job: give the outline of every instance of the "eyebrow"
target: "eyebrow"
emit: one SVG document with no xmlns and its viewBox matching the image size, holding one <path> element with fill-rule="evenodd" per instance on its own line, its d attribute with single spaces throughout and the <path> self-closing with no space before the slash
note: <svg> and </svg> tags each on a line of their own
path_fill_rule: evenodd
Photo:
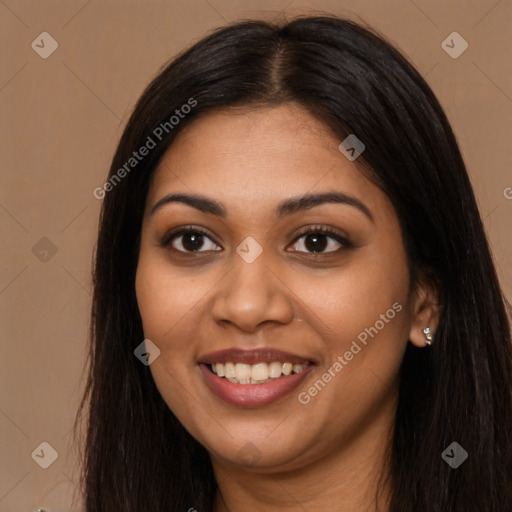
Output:
<svg viewBox="0 0 512 512">
<path fill-rule="evenodd" d="M 345 204 L 356 208 L 366 215 L 375 224 L 374 218 L 369 208 L 357 198 L 341 192 L 327 192 L 319 194 L 308 194 L 301 196 L 290 198 L 280 203 L 277 208 L 277 214 L 280 218 L 300 211 L 307 210 L 320 205 L 331 203 Z M 200 195 L 195 195 L 178 193 L 166 195 L 154 204 L 149 213 L 150 217 L 160 208 L 167 204 L 176 202 L 188 205 L 202 212 L 225 218 L 227 214 L 226 210 L 223 205 L 216 201 Z"/>
</svg>

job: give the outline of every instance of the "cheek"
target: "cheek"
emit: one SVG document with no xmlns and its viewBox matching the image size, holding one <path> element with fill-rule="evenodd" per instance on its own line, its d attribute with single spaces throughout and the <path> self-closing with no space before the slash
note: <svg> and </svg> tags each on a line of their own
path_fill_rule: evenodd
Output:
<svg viewBox="0 0 512 512">
<path fill-rule="evenodd" d="M 407 343 L 409 324 L 407 304 L 409 283 L 409 274 L 405 252 L 401 249 L 400 240 L 390 238 L 388 248 L 382 243 L 363 249 L 339 272 L 319 280 L 309 276 L 296 283 L 297 293 L 306 306 L 305 310 L 309 316 L 309 322 L 314 324 L 321 335 L 326 349 L 322 372 L 329 372 L 318 376 L 322 382 L 315 381 L 315 387 L 304 390 L 303 401 L 310 403 L 318 416 L 329 411 L 335 423 L 346 424 L 357 419 L 366 417 L 370 408 L 386 399 L 399 371 Z M 351 411 L 351 419 L 347 418 L 347 411 Z M 337 405 L 343 403 L 342 409 Z"/>
<path fill-rule="evenodd" d="M 154 251 L 146 250 L 143 246 L 140 254 L 135 283 L 137 300 L 145 338 L 150 339 L 160 350 L 160 356 L 151 364 L 150 369 L 158 389 L 171 409 L 186 408 L 190 405 L 183 397 L 184 393 L 183 383 L 191 380 L 191 371 L 197 371 L 196 360 L 197 355 L 194 351 L 195 341 L 198 335 L 198 328 L 201 317 L 201 306 L 212 286 L 208 278 L 195 275 L 193 269 L 187 270 L 174 268 L 167 260 L 165 256 Z"/>
<path fill-rule="evenodd" d="M 195 277 L 192 270 L 188 271 L 176 270 L 162 257 L 142 251 L 137 270 L 136 279 L 136 293 L 138 305 L 142 320 L 145 336 L 165 344 L 167 340 L 174 339 L 172 334 L 177 328 L 182 329 L 194 315 L 194 308 L 198 307 L 207 294 L 209 288 L 208 283 L 202 278 Z M 184 344 L 187 339 L 183 339 Z"/>
<path fill-rule="evenodd" d="M 382 256 L 373 258 L 370 253 L 369 257 L 357 256 L 344 271 L 321 278 L 311 275 L 296 277 L 296 284 L 292 287 L 311 313 L 311 319 L 329 342 L 332 351 L 338 353 L 345 348 L 346 344 L 359 336 L 363 342 L 369 330 L 375 335 L 375 327 L 383 339 L 387 333 L 392 338 L 402 338 L 407 326 L 406 309 L 408 286 L 408 270 L 405 261 L 400 258 L 391 258 L 384 262 Z"/>
<path fill-rule="evenodd" d="M 323 283 L 303 282 L 301 297 L 311 313 L 309 322 L 314 322 L 317 331 L 321 333 L 326 350 L 321 372 L 307 388 L 301 390 L 300 403 L 310 407 L 309 412 L 332 427 L 332 436 L 338 436 L 337 432 L 350 432 L 357 429 L 383 404 L 392 399 L 391 391 L 400 368 L 407 342 L 408 322 L 406 305 L 408 285 L 408 270 L 398 260 L 393 263 L 371 265 L 366 259 L 349 271 L 340 273 L 337 278 L 325 279 Z"/>
<path fill-rule="evenodd" d="M 194 357 L 189 347 L 194 346 L 191 342 L 194 333 L 193 325 L 190 321 L 193 314 L 193 306 L 200 300 L 201 290 L 196 287 L 193 279 L 185 280 L 183 276 L 173 272 L 171 266 L 153 253 L 146 252 L 142 248 L 137 269 L 135 286 L 138 305 L 142 321 L 145 338 L 149 339 L 160 349 L 160 354 L 150 366 L 150 370 L 158 390 L 171 410 L 180 412 L 181 417 L 187 417 L 194 414 L 193 410 L 186 412 L 191 406 L 193 401 L 184 399 L 183 383 L 190 379 L 188 372 Z"/>
</svg>

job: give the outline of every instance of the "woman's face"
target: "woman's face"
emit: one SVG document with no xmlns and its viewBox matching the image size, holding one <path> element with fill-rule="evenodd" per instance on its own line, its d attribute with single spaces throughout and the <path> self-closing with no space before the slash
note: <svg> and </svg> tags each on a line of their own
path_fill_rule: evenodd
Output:
<svg viewBox="0 0 512 512">
<path fill-rule="evenodd" d="M 136 292 L 145 334 L 162 352 L 149 367 L 162 397 L 186 429 L 209 450 L 215 464 L 239 464 L 263 471 L 294 469 L 316 461 L 376 433 L 388 432 L 393 422 L 397 394 L 396 379 L 408 338 L 422 345 L 418 309 L 408 296 L 409 278 L 406 256 L 396 213 L 386 195 L 363 176 L 338 148 L 341 141 L 298 105 L 291 104 L 236 113 L 226 111 L 205 115 L 181 132 L 155 172 L 147 198 L 136 280 Z"/>
</svg>

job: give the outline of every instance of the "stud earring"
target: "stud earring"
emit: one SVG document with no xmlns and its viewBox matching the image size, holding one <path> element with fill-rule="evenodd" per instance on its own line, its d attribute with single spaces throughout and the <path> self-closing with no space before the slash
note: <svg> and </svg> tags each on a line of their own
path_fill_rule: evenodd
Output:
<svg viewBox="0 0 512 512">
<path fill-rule="evenodd" d="M 423 333 L 425 334 L 426 342 L 426 344 L 430 346 L 432 343 L 433 339 L 433 335 L 429 327 L 425 327 L 427 328 L 423 329 Z"/>
</svg>

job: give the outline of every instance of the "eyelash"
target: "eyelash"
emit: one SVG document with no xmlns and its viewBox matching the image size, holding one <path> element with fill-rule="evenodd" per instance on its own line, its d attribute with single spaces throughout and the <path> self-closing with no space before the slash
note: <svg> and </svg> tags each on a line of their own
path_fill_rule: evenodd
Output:
<svg viewBox="0 0 512 512">
<path fill-rule="evenodd" d="M 341 235 L 331 228 L 319 226 L 313 226 L 306 229 L 296 236 L 292 243 L 293 246 L 299 239 L 311 234 L 317 234 L 324 235 L 335 240 L 336 242 L 340 243 L 342 247 L 332 251 L 321 252 L 299 251 L 294 251 L 302 254 L 317 255 L 328 255 L 338 253 L 340 250 L 352 248 L 353 244 L 346 238 Z M 184 251 L 176 249 L 171 246 L 172 241 L 177 237 L 181 236 L 188 233 L 196 233 L 206 237 L 218 245 L 205 230 L 192 226 L 188 226 L 175 231 L 174 231 L 165 235 L 160 244 L 162 247 L 167 248 L 171 247 L 172 250 L 178 253 L 185 254 L 194 254 L 208 251 Z"/>
</svg>

